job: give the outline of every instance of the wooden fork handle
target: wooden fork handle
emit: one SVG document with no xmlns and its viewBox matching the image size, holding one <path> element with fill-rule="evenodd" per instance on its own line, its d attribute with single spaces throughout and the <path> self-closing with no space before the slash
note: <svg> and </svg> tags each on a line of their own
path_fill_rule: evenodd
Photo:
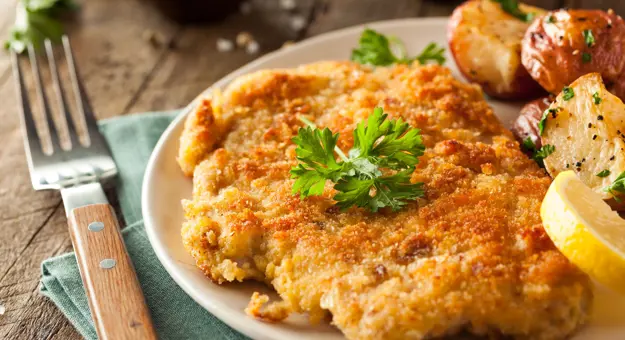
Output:
<svg viewBox="0 0 625 340">
<path fill-rule="evenodd" d="M 78 263 L 98 337 L 102 340 L 135 339 L 157 339 L 156 335 L 144 297 L 132 263 L 126 250 L 113 209 L 109 204 L 93 204 L 84 207 L 74 208 L 69 214 L 69 228 Z"/>
</svg>

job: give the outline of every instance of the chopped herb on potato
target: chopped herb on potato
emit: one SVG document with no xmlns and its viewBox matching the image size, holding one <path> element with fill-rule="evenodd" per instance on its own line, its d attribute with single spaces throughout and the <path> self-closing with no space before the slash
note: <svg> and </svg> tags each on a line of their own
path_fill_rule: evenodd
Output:
<svg viewBox="0 0 625 340">
<path fill-rule="evenodd" d="M 609 171 L 611 170 L 605 169 L 596 174 L 596 176 L 601 177 L 605 177 L 609 176 L 611 172 Z"/>
<path fill-rule="evenodd" d="M 592 47 L 595 43 L 595 39 L 591 29 L 587 29 L 583 31 L 583 34 L 585 42 L 588 47 Z"/>
<path fill-rule="evenodd" d="M 600 104 L 602 100 L 598 92 L 594 92 L 592 96 L 594 104 L 596 105 Z"/>
<path fill-rule="evenodd" d="M 546 120 L 549 114 L 551 114 L 554 119 L 556 118 L 557 114 L 557 112 L 562 109 L 559 107 L 555 107 L 557 108 L 549 108 L 543 112 L 543 114 L 538 124 L 539 131 L 539 135 L 543 135 L 544 129 L 546 125 Z"/>
<path fill-rule="evenodd" d="M 563 88 L 563 97 L 564 101 L 567 101 L 573 98 L 575 94 L 573 89 L 567 86 Z"/>
</svg>

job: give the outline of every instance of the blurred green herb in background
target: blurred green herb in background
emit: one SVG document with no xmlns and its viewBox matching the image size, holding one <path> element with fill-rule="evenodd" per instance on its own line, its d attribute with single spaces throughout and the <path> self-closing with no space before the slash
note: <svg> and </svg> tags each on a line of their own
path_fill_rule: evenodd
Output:
<svg viewBox="0 0 625 340">
<path fill-rule="evenodd" d="M 366 28 L 361 35 L 358 47 L 352 50 L 351 60 L 363 64 L 367 64 L 377 66 L 387 66 L 393 64 L 409 64 L 418 59 L 420 64 L 424 65 L 431 61 L 438 63 L 439 65 L 443 65 L 446 60 L 444 56 L 445 49 L 433 42 L 428 45 L 420 54 L 414 57 L 408 57 L 405 46 L 401 40 L 396 37 L 386 36 L 372 29 Z"/>
<path fill-rule="evenodd" d="M 46 37 L 54 42 L 59 42 L 63 32 L 63 28 L 59 18 L 62 13 L 69 10 L 75 10 L 79 6 L 72 0 L 23 0 L 18 3 L 16 10 L 16 18 L 15 23 L 8 38 L 5 42 L 5 49 L 12 49 L 18 53 L 22 53 L 31 42 L 36 47 L 41 46 Z"/>
</svg>

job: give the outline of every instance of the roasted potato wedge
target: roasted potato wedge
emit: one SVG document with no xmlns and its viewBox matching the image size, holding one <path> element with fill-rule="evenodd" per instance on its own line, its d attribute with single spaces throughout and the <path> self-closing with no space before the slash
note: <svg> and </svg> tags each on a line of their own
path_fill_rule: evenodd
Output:
<svg viewBox="0 0 625 340">
<path fill-rule="evenodd" d="M 546 169 L 552 177 L 565 170 L 575 170 L 582 181 L 595 191 L 601 194 L 604 199 L 610 199 L 613 195 L 602 190 L 614 181 L 625 168 L 625 104 L 617 97 L 609 92 L 604 85 L 601 76 L 597 73 L 593 73 L 581 77 L 575 81 L 564 91 L 558 95 L 555 101 L 550 106 L 546 116 L 542 138 L 542 145 L 552 145 L 556 148 L 553 153 L 544 159 Z M 606 169 L 609 175 L 602 177 L 597 175 Z"/>
<path fill-rule="evenodd" d="M 566 86 L 583 75 L 594 72 L 601 74 L 605 83 L 610 87 L 625 70 L 625 23 L 621 17 L 612 12 L 606 12 L 599 10 L 566 10 L 562 9 L 548 12 L 535 20 L 526 32 L 523 39 L 522 52 L 522 62 L 529 73 L 544 89 L 551 93 L 558 93 Z"/>
<path fill-rule="evenodd" d="M 524 99 L 533 98 L 545 91 L 532 79 L 521 63 L 521 42 L 526 30 L 531 25 L 503 11 L 500 4 L 490 0 L 476 0 L 466 2 L 455 9 L 450 19 L 447 34 L 451 53 L 459 69 L 468 80 L 480 84 L 485 92 L 492 97 L 504 99 Z M 543 14 L 546 10 L 521 4 L 520 9 L 526 13 Z"/>
<path fill-rule="evenodd" d="M 539 131 L 538 124 L 542 117 L 544 112 L 551 104 L 555 98 L 554 96 L 546 96 L 527 103 L 521 110 L 519 116 L 512 127 L 512 131 L 516 137 L 521 143 L 529 137 L 538 150 L 542 145 Z"/>
</svg>

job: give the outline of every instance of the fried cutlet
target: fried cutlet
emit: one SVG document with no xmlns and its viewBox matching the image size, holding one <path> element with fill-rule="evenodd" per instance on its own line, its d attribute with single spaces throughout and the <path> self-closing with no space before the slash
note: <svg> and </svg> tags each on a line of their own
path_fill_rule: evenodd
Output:
<svg viewBox="0 0 625 340">
<path fill-rule="evenodd" d="M 484 99 L 480 87 L 455 80 L 448 69 L 440 66 L 401 65 L 373 68 L 349 62 L 320 62 L 293 69 L 260 71 L 240 78 L 224 89 L 200 101 L 195 111 L 188 117 L 182 137 L 178 162 L 186 175 L 193 176 L 193 198 L 183 202 L 186 219 L 182 228 L 183 243 L 204 273 L 215 282 L 257 280 L 272 285 L 283 300 L 262 306 L 267 297 L 255 296 L 247 312 L 261 318 L 278 321 L 292 312 L 307 312 L 313 323 L 328 317 L 349 339 L 419 339 L 442 336 L 464 331 L 483 335 L 502 334 L 521 339 L 563 339 L 586 321 L 592 296 L 589 279 L 556 250 L 540 223 L 539 207 L 551 180 L 545 172 L 523 154 L 511 133 L 502 126 Z M 340 134 L 338 146 L 347 151 L 353 144 L 352 130 L 377 107 L 382 107 L 392 120 L 399 117 L 421 130 L 426 150 L 410 180 L 424 183 L 425 195 L 397 212 L 384 210 L 374 213 L 355 207 L 342 212 L 333 205 L 333 183 L 327 183 L 323 195 L 302 199 L 293 193 L 289 171 L 297 162 L 292 139 L 302 125 L 299 115 Z"/>
</svg>

